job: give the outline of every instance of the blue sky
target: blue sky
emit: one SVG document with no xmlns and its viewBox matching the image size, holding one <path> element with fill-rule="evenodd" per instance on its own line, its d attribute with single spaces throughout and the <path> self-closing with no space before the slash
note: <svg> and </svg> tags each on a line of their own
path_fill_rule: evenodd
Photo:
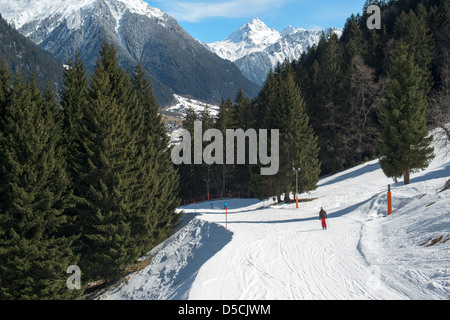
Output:
<svg viewBox="0 0 450 320">
<path fill-rule="evenodd" d="M 233 31 L 249 21 L 256 16 L 263 21 L 270 27 L 280 31 L 287 26 L 318 29 L 332 27 L 343 27 L 347 18 L 352 14 L 361 13 L 365 0 L 196 0 L 192 1 L 186 0 L 144 0 L 149 4 L 162 10 L 176 19 L 183 28 L 194 37 L 205 42 L 223 41 Z"/>
</svg>

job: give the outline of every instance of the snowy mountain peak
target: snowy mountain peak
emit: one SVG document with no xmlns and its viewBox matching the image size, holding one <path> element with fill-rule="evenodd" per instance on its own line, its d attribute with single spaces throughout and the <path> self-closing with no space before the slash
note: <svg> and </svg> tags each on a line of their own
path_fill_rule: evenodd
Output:
<svg viewBox="0 0 450 320">
<path fill-rule="evenodd" d="M 174 18 L 140 0 L 0 0 L 0 14 L 23 35 L 54 55 L 62 64 L 78 52 L 89 71 L 93 71 L 97 64 L 98 54 L 104 39 L 116 48 L 118 61 L 128 71 L 140 61 L 150 77 L 160 104 L 165 105 L 172 103 L 174 93 L 182 93 L 204 101 L 216 101 L 223 97 L 233 96 L 241 86 L 250 97 L 256 95 L 258 87 L 243 76 L 235 65 L 211 54 L 182 28 Z M 193 79 L 199 76 L 209 80 L 201 84 Z M 205 69 L 204 65 L 212 66 Z"/>
<path fill-rule="evenodd" d="M 268 29 L 267 25 L 261 20 L 257 17 L 253 18 L 248 24 L 248 25 L 259 26 L 259 27 Z"/>
<path fill-rule="evenodd" d="M 108 5 L 115 16 L 121 16 L 127 10 L 133 13 L 144 15 L 149 17 L 163 19 L 166 15 L 161 10 L 149 6 L 146 2 L 139 0 L 55 0 L 16 0 L 12 1 L 8 0 L 0 0 L 0 5 L 2 17 L 10 23 L 17 29 L 32 23 L 36 24 L 49 18 L 55 25 L 65 19 L 73 21 L 81 12 L 85 12 L 91 10 L 96 5 L 104 4 Z"/>
<path fill-rule="evenodd" d="M 321 30 L 310 30 L 301 28 L 297 28 L 290 25 L 280 32 L 268 26 L 258 18 L 255 18 L 248 23 L 244 25 L 235 31 L 225 40 L 204 45 L 211 51 L 223 58 L 234 62 L 243 74 L 251 81 L 259 85 L 263 84 L 269 71 L 286 59 L 293 60 L 298 59 L 303 52 L 310 46 L 317 44 L 323 31 Z M 330 29 L 339 36 L 342 34 L 342 29 L 335 28 Z"/>
<path fill-rule="evenodd" d="M 282 37 L 284 37 L 293 34 L 303 31 L 306 31 L 306 29 L 293 27 L 294 26 L 289 25 L 289 26 L 283 29 L 280 33 Z"/>
<path fill-rule="evenodd" d="M 276 41 L 281 37 L 278 31 L 272 28 L 270 28 L 263 22 L 259 18 L 254 18 L 248 23 L 244 25 L 232 33 L 225 41 L 229 41 L 235 43 L 242 43 L 242 42 L 254 44 L 255 45 L 270 44 Z"/>
</svg>

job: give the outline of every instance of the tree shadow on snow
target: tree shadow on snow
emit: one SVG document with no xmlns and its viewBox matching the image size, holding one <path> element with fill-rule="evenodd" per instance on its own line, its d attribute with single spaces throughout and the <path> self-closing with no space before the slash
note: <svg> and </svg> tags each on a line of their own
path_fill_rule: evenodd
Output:
<svg viewBox="0 0 450 320">
<path fill-rule="evenodd" d="M 247 221 L 243 220 L 238 221 L 228 220 L 228 224 L 246 224 L 244 223 L 253 224 L 274 224 L 291 223 L 311 221 L 315 221 L 319 219 L 317 213 L 317 216 L 312 217 L 296 218 L 280 220 L 272 220 L 268 219 L 264 220 L 251 220 Z M 358 203 L 334 212 L 328 212 L 328 219 L 332 219 L 341 217 L 352 212 L 356 210 L 360 207 L 374 200 L 378 195 L 378 194 L 368 199 Z"/>
<path fill-rule="evenodd" d="M 380 169 L 380 165 L 379 162 L 375 162 L 377 163 L 366 165 L 356 170 L 340 175 L 339 175 L 333 179 L 323 184 L 319 183 L 319 187 L 321 187 L 329 185 L 336 183 L 341 182 L 348 179 L 360 176 L 364 174 L 372 172 Z"/>
<path fill-rule="evenodd" d="M 437 170 L 431 171 L 421 176 L 411 178 L 410 183 L 422 182 L 424 181 L 442 178 L 449 177 L 450 177 L 450 164 L 447 165 Z"/>
</svg>

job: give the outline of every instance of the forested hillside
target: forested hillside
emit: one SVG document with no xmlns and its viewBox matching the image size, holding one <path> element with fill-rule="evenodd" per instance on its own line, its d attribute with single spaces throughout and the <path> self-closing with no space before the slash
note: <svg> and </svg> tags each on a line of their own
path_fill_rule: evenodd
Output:
<svg viewBox="0 0 450 320">
<path fill-rule="evenodd" d="M 381 29 L 368 30 L 367 23 L 368 13 L 353 15 L 347 19 L 343 34 L 340 39 L 331 33 L 323 35 L 318 45 L 313 47 L 297 61 L 292 62 L 296 73 L 296 78 L 305 99 L 312 126 L 319 138 L 320 156 L 323 174 L 337 171 L 378 155 L 377 143 L 382 128 L 379 117 L 380 108 L 385 97 L 386 87 L 390 81 L 388 73 L 393 63 L 392 54 L 400 42 L 407 46 L 403 49 L 414 55 L 414 64 L 420 69 L 421 85 L 428 107 L 428 126 L 438 125 L 434 115 L 445 107 L 448 113 L 450 45 L 450 5 L 448 1 L 435 1 L 401 0 L 399 1 L 367 1 L 363 13 L 370 4 L 377 4 L 381 10 Z M 448 101 L 444 104 L 444 95 Z"/>
<path fill-rule="evenodd" d="M 209 112 L 200 117 L 204 120 L 203 130 L 214 127 L 224 132 L 226 128 L 280 129 L 280 171 L 275 177 L 260 178 L 258 166 L 226 165 L 180 166 L 183 199 L 204 198 L 207 192 L 222 195 L 230 192 L 242 196 L 254 195 L 261 197 L 279 195 L 295 188 L 295 173 L 291 167 L 300 167 L 299 188 L 302 192 L 314 189 L 319 175 L 334 173 L 376 157 L 381 157 L 385 174 L 390 177 L 397 178 L 412 171 L 423 169 L 431 159 L 427 130 L 439 126 L 447 133 L 447 142 L 450 137 L 446 124 L 450 122 L 449 92 L 450 82 L 450 3 L 446 1 L 393 0 L 389 1 L 367 1 L 361 13 L 348 18 L 341 38 L 332 32 L 322 35 L 318 44 L 311 47 L 296 61 L 286 61 L 270 73 L 257 97 L 251 101 L 239 91 L 234 101 L 224 99 L 217 122 L 205 122 Z M 381 29 L 368 29 L 367 22 L 369 15 L 365 12 L 371 4 L 380 6 L 381 13 Z M 185 127 L 193 131 L 193 122 L 198 118 L 191 112 L 185 119 Z M 401 143 L 391 141 L 401 134 Z M 389 123 L 395 127 L 385 128 Z"/>
<path fill-rule="evenodd" d="M 9 26 L 7 22 L 2 18 L 0 13 L 0 59 L 4 59 L 9 66 L 14 75 L 19 72 L 25 77 L 29 77 L 33 72 L 41 88 L 45 87 L 47 80 L 53 88 L 60 88 L 62 84 L 63 74 L 63 65 L 55 59 L 53 55 L 36 45 L 13 28 Z"/>
</svg>

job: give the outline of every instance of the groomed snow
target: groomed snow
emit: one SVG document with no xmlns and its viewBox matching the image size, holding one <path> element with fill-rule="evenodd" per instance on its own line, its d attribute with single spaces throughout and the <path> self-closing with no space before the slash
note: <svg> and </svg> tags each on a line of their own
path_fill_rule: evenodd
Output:
<svg viewBox="0 0 450 320">
<path fill-rule="evenodd" d="M 299 197 L 305 199 L 316 199 L 309 202 L 301 202 L 298 210 L 294 204 L 271 205 L 270 200 L 263 202 L 257 199 L 228 199 L 228 216 L 223 209 L 223 199 L 184 207 L 184 226 L 172 237 L 149 253 L 154 256 L 151 264 L 140 272 L 130 276 L 128 282 L 112 289 L 100 298 L 105 299 L 349 299 L 450 299 L 450 241 L 437 243 L 433 246 L 421 245 L 441 236 L 445 239 L 450 235 L 450 190 L 438 193 L 450 176 L 450 161 L 438 149 L 436 157 L 426 170 L 412 175 L 411 184 L 405 187 L 402 182 L 395 184 L 382 173 L 378 161 L 372 161 L 335 175 L 321 179 L 317 190 Z M 387 184 L 392 186 L 394 213 L 386 218 Z M 329 216 L 327 230 L 322 230 L 318 217 L 319 207 L 324 207 Z"/>
</svg>

